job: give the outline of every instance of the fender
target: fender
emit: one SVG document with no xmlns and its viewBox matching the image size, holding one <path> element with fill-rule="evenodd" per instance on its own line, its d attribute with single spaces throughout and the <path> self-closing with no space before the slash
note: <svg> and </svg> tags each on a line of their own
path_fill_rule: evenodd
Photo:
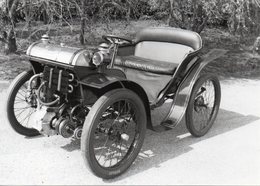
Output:
<svg viewBox="0 0 260 186">
<path fill-rule="evenodd" d="M 79 85 L 80 84 L 88 86 L 99 89 L 101 89 L 107 86 L 116 82 L 120 83 L 121 81 L 126 79 L 125 73 L 118 69 L 105 69 L 101 72 L 96 72 L 88 75 L 79 81 Z"/>
<path fill-rule="evenodd" d="M 191 93 L 192 90 L 195 83 L 198 78 L 200 73 L 205 66 L 210 62 L 218 58 L 223 55 L 227 52 L 226 50 L 218 49 L 214 49 L 205 55 L 201 57 L 202 61 L 199 63 L 194 64 L 194 65 L 184 79 L 180 85 L 173 100 L 171 108 L 168 114 L 161 123 L 160 125 L 156 126 L 153 127 L 153 130 L 158 131 L 163 131 L 171 129 L 175 127 L 179 124 L 183 117 L 186 111 L 186 109 L 188 105 Z"/>
<path fill-rule="evenodd" d="M 86 77 L 79 82 L 81 85 L 90 87 L 94 88 L 98 92 L 99 96 L 113 89 L 120 88 L 126 88 L 131 90 L 135 92 L 142 100 L 144 104 L 146 110 L 147 122 L 147 126 L 148 130 L 153 128 L 151 119 L 151 115 L 149 101 L 148 97 L 145 91 L 142 87 L 142 86 L 133 81 L 127 80 L 125 75 L 121 70 L 115 69 L 109 69 L 108 72 L 104 73 L 98 73 L 92 74 Z"/>
</svg>

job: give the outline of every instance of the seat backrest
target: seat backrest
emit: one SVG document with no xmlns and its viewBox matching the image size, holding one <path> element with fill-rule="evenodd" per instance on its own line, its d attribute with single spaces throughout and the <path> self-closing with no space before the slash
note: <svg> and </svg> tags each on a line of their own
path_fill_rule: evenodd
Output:
<svg viewBox="0 0 260 186">
<path fill-rule="evenodd" d="M 148 59 L 161 61 L 170 62 L 178 64 L 182 62 L 188 53 L 194 51 L 191 47 L 179 44 L 170 43 L 162 42 L 147 41 L 143 41 L 143 42 L 138 43 L 135 48 L 135 54 L 133 55 L 140 57 Z"/>
<path fill-rule="evenodd" d="M 154 28 L 147 28 L 142 30 L 136 34 L 135 42 L 136 42 L 135 52 L 135 56 L 141 57 L 149 59 L 176 63 L 180 63 L 183 61 L 187 54 L 201 49 L 202 45 L 202 41 L 200 36 L 196 33 L 191 31 L 169 27 L 156 27 Z"/>
</svg>

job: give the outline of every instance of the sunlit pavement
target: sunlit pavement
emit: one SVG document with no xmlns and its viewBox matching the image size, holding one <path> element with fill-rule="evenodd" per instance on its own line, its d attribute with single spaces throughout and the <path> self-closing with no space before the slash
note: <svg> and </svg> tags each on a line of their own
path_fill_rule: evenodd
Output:
<svg viewBox="0 0 260 186">
<path fill-rule="evenodd" d="M 260 184 L 260 80 L 239 80 L 230 80 L 221 82 L 222 88 L 222 97 L 221 108 L 217 119 L 213 127 L 208 134 L 201 138 L 194 138 L 187 132 L 184 121 L 174 130 L 161 133 L 157 133 L 147 130 L 145 141 L 143 148 L 137 159 L 127 172 L 115 179 L 111 180 L 103 180 L 90 173 L 85 167 L 81 154 L 79 141 L 72 141 L 69 139 L 65 139 L 60 136 L 48 137 L 26 138 L 15 133 L 10 127 L 5 117 L 4 102 L 6 98 L 6 83 L 0 82 L 0 116 L 1 120 L 0 137 L 0 185 L 10 184 L 21 185 L 29 184 L 33 185 L 38 184 L 59 184 L 63 185 L 92 184 L 120 184 L 136 185 L 145 184 L 158 184 L 162 185 L 167 184 L 176 185 L 183 184 L 212 184 L 216 185 L 225 184 L 230 184 L 247 185 L 252 184 L 256 185 Z"/>
</svg>

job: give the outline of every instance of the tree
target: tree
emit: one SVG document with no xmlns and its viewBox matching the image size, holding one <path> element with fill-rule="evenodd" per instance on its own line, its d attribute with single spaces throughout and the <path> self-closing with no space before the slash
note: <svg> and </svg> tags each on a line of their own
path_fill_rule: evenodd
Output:
<svg viewBox="0 0 260 186">
<path fill-rule="evenodd" d="M 7 54 L 11 53 L 16 52 L 17 48 L 15 33 L 15 13 L 19 0 L 9 0 L 5 1 L 7 2 L 3 11 L 4 14 L 7 15 L 2 18 L 2 26 L 6 29 L 2 30 L 2 37 L 0 37 L 0 41 L 2 41 L 5 45 L 5 53 Z"/>
<path fill-rule="evenodd" d="M 81 8 L 80 15 L 81 23 L 80 36 L 79 40 L 80 38 L 80 42 L 83 46 L 85 43 L 85 35 L 84 37 L 85 33 L 86 19 L 86 7 L 87 3 L 86 0 L 81 0 Z"/>
<path fill-rule="evenodd" d="M 169 26 L 178 27 L 185 29 L 193 30 L 194 31 L 200 33 L 205 27 L 208 22 L 209 19 L 216 6 L 216 0 L 214 1 L 198 0 L 169 0 L 169 11 L 168 24 Z"/>
</svg>

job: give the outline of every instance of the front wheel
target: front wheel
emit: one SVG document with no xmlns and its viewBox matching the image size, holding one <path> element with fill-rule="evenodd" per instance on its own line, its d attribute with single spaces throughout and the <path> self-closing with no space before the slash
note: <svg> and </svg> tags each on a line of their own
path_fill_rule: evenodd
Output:
<svg viewBox="0 0 260 186">
<path fill-rule="evenodd" d="M 147 120 L 145 108 L 143 102 L 138 95 L 136 95 L 133 91 L 126 89 L 117 89 L 108 92 L 99 98 L 95 104 L 94 104 L 86 118 L 83 129 L 81 141 L 81 148 L 84 159 L 88 168 L 96 175 L 102 178 L 108 179 L 113 178 L 123 173 L 133 162 L 137 156 L 142 146 L 144 140 Z"/>
<path fill-rule="evenodd" d="M 218 112 L 220 104 L 221 94 L 220 84 L 218 79 L 216 76 L 210 75 L 202 75 L 196 82 L 193 88 L 187 109 L 186 114 L 186 126 L 189 131 L 193 136 L 198 137 L 205 135 L 212 126 L 214 122 Z"/>
<path fill-rule="evenodd" d="M 12 128 L 18 133 L 22 135 L 31 137 L 34 136 L 40 135 L 39 131 L 30 127 L 28 124 L 31 116 L 36 110 L 37 105 L 36 104 L 29 103 L 28 99 L 27 98 L 27 86 L 29 79 L 33 76 L 33 72 L 31 71 L 24 71 L 15 78 L 11 84 L 7 92 L 8 97 L 7 98 L 6 107 L 7 117 Z"/>
</svg>

